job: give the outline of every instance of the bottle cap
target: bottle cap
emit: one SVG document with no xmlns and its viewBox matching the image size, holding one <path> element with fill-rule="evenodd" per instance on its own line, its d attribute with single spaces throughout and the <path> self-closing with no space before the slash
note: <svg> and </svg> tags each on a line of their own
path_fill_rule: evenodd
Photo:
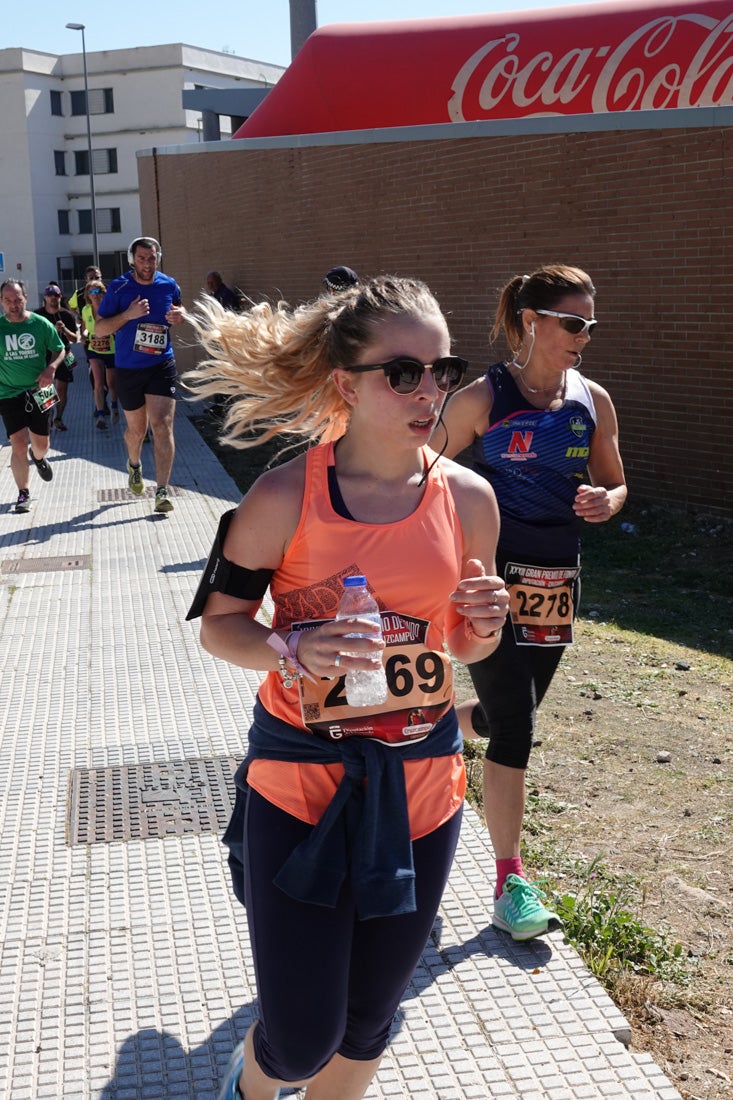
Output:
<svg viewBox="0 0 733 1100">
<path fill-rule="evenodd" d="M 355 575 L 343 578 L 343 583 L 344 587 L 358 587 L 366 585 L 366 577 L 362 575 Z"/>
</svg>

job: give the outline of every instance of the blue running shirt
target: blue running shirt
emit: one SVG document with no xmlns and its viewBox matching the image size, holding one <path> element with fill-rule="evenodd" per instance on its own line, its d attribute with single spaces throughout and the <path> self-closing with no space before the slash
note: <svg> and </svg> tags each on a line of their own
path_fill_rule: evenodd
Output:
<svg viewBox="0 0 733 1100">
<path fill-rule="evenodd" d="M 175 280 L 157 271 L 152 284 L 140 284 L 135 279 L 132 270 L 112 280 L 99 307 L 98 316 L 102 318 L 113 317 L 126 310 L 137 297 L 148 299 L 150 308 L 149 315 L 125 323 L 115 334 L 115 366 L 119 368 L 147 368 L 174 357 L 169 332 L 170 327 L 164 319 L 172 305 L 181 305 L 181 292 Z"/>
</svg>

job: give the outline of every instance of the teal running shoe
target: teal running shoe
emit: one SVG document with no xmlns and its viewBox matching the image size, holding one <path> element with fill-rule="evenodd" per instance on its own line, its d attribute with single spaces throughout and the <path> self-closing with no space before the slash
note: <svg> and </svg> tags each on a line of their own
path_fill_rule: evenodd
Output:
<svg viewBox="0 0 733 1100">
<path fill-rule="evenodd" d="M 518 875 L 510 874 L 507 878 L 500 896 L 495 899 L 492 923 L 496 927 L 509 933 L 514 941 L 524 941 L 557 929 L 562 927 L 562 923 L 558 917 L 543 904 L 545 896 L 541 889 Z"/>
<path fill-rule="evenodd" d="M 232 1054 L 224 1081 L 218 1096 L 218 1100 L 243 1100 L 242 1094 L 239 1088 L 239 1081 L 242 1073 L 244 1062 L 244 1042 L 242 1041 L 235 1048 Z M 276 1097 L 280 1096 L 279 1090 Z"/>
</svg>

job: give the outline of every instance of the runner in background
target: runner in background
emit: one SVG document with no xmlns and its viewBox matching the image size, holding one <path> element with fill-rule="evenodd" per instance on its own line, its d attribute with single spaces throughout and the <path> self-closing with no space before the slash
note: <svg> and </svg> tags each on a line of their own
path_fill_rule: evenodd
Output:
<svg viewBox="0 0 733 1100">
<path fill-rule="evenodd" d="M 10 278 L 0 285 L 0 411 L 11 446 L 10 468 L 19 491 L 14 511 L 24 513 L 30 510 L 29 461 L 33 462 L 41 479 L 47 482 L 53 479 L 53 471 L 46 457 L 49 447 L 50 418 L 49 411 L 56 399 L 53 389 L 54 374 L 66 354 L 61 335 L 50 321 L 27 310 L 27 293 L 22 281 Z"/>
<path fill-rule="evenodd" d="M 115 362 L 114 358 L 115 342 L 114 336 L 99 337 L 95 335 L 96 318 L 98 309 L 107 288 L 102 279 L 93 279 L 86 284 L 83 295 L 84 303 L 81 310 L 86 337 L 85 343 L 94 392 L 95 414 L 95 422 L 98 429 L 104 430 L 108 428 L 106 416 L 110 415 L 112 424 L 116 424 L 120 418 L 115 385 Z"/>
<path fill-rule="evenodd" d="M 84 285 L 77 287 L 68 300 L 68 307 L 81 318 L 84 301 L 84 290 L 86 285 L 93 280 L 102 280 L 101 271 L 98 266 L 90 265 L 85 269 L 84 276 Z"/>
<path fill-rule="evenodd" d="M 154 512 L 167 513 L 174 510 L 168 487 L 175 452 L 174 421 L 177 374 L 169 328 L 185 320 L 180 289 L 174 279 L 158 271 L 162 256 L 161 247 L 155 238 L 141 237 L 131 242 L 128 251 L 130 270 L 112 281 L 98 309 L 95 325 L 95 337 L 115 336 L 115 380 L 118 399 L 126 418 L 125 440 L 128 453 L 127 469 L 129 489 L 139 497 L 144 491 L 141 450 L 149 423 L 153 435 L 156 478 Z"/>
<path fill-rule="evenodd" d="M 68 387 L 74 380 L 74 369 L 76 365 L 76 357 L 70 346 L 79 340 L 79 332 L 75 314 L 63 305 L 62 289 L 56 284 L 51 283 L 45 288 L 43 294 L 43 305 L 33 312 L 51 321 L 63 341 L 65 354 L 55 373 L 54 382 L 58 395 L 58 403 L 55 407 L 53 425 L 59 431 L 66 431 L 67 427 L 63 418 L 68 399 Z"/>
<path fill-rule="evenodd" d="M 525 776 L 534 734 L 536 713 L 572 634 L 579 593 L 580 522 L 604 523 L 620 510 L 627 496 L 614 405 L 604 388 L 579 374 L 581 357 L 593 330 L 595 288 L 585 271 L 565 265 L 548 265 L 527 276 L 515 276 L 502 290 L 491 337 L 493 342 L 503 330 L 512 358 L 498 363 L 451 399 L 435 436 L 436 447 L 447 439 L 445 453 L 453 457 L 472 445 L 474 469 L 488 479 L 496 493 L 502 521 L 496 564 L 511 594 L 511 610 L 497 651 L 469 667 L 478 698 L 457 708 L 464 737 L 489 738 L 484 767 L 484 808 L 496 861 L 494 924 L 520 941 L 532 938 L 558 926 L 557 917 L 545 907 L 541 891 L 525 879 L 519 847 L 525 807 Z"/>
<path fill-rule="evenodd" d="M 85 352 L 88 353 L 88 338 L 83 315 L 83 308 L 86 300 L 84 293 L 86 285 L 93 280 L 101 280 L 101 269 L 94 265 L 89 265 L 84 272 L 84 284 L 77 286 L 69 298 L 67 304 L 69 309 L 73 310 L 80 324 L 81 342 Z M 94 390 L 94 377 L 91 367 L 88 361 L 88 375 L 90 384 Z M 105 415 L 110 414 L 108 409 L 105 405 Z"/>
<path fill-rule="evenodd" d="M 342 265 L 337 265 L 329 270 L 324 277 L 323 284 L 327 291 L 332 294 L 336 294 L 359 283 L 359 276 L 352 268 Z"/>
</svg>

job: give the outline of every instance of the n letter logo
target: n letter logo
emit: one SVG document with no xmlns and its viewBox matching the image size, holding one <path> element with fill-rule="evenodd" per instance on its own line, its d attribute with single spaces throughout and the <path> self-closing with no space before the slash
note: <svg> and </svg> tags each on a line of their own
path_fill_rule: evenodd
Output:
<svg viewBox="0 0 733 1100">
<path fill-rule="evenodd" d="M 531 447 L 533 436 L 533 431 L 524 432 L 514 431 L 508 447 L 508 453 L 513 454 L 521 453 L 525 454 L 529 452 Z"/>
</svg>

